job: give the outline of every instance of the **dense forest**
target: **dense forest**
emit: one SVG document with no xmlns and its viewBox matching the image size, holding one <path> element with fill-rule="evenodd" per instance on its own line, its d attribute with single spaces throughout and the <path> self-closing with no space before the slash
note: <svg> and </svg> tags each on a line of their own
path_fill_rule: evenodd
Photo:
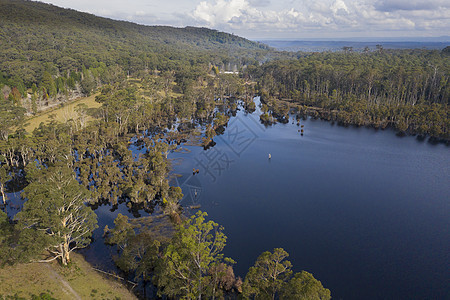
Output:
<svg viewBox="0 0 450 300">
<path fill-rule="evenodd" d="M 283 121 L 290 108 L 296 108 L 302 115 L 306 114 L 345 124 L 365 125 L 380 128 L 392 127 L 402 132 L 426 135 L 445 140 L 449 139 L 449 127 L 448 108 L 450 93 L 449 75 L 450 71 L 450 56 L 448 51 L 406 50 L 385 50 L 381 48 L 372 53 L 353 53 L 349 52 L 333 53 L 315 53 L 309 54 L 299 53 L 298 58 L 287 60 L 277 60 L 266 63 L 260 67 L 247 68 L 248 75 L 258 83 L 263 100 L 271 109 L 273 118 Z M 266 122 L 270 121 L 268 113 L 261 118 Z"/>
<path fill-rule="evenodd" d="M 116 207 L 123 202 L 139 218 L 139 209 L 151 213 L 157 211 L 165 222 L 155 227 L 153 217 L 130 219 L 119 214 L 113 228 L 104 228 L 106 242 L 118 251 L 113 260 L 123 272 L 141 282 L 154 285 L 159 297 L 186 298 L 242 297 L 252 299 L 331 299 L 330 291 L 306 271 L 294 274 L 286 252 L 280 247 L 260 255 L 243 280 L 233 274 L 233 259 L 223 257 L 226 238 L 222 227 L 200 212 L 189 218 L 179 202 L 183 195 L 180 187 L 170 186 L 172 168 L 168 155 L 186 141 L 206 148 L 214 146 L 214 137 L 222 134 L 229 119 L 236 111 L 238 101 L 249 113 L 255 110 L 254 96 L 260 95 L 263 103 L 262 123 L 285 122 L 289 113 L 297 113 L 297 119 L 309 115 L 341 123 L 396 129 L 401 132 L 425 135 L 448 142 L 448 119 L 450 58 L 448 48 L 441 51 L 415 50 L 384 50 L 380 47 L 376 52 L 300 53 L 278 52 L 262 44 L 206 28 L 145 26 L 102 18 L 37 2 L 0 0 L 0 206 L 0 264 L 7 264 L 59 260 L 64 266 L 70 262 L 70 253 L 90 244 L 92 231 L 97 227 L 96 207 L 106 203 Z M 101 106 L 97 108 L 78 105 L 75 117 L 65 122 L 42 123 L 30 133 L 23 128 L 29 118 L 53 107 L 61 107 L 75 98 L 92 94 Z M 7 193 L 20 190 L 24 204 L 12 215 Z M 132 152 L 131 146 L 139 150 L 139 156 Z"/>
<path fill-rule="evenodd" d="M 32 84 L 38 85 L 46 80 L 44 73 L 48 72 L 56 81 L 58 77 L 67 77 L 72 72 L 81 72 L 83 67 L 87 69 L 99 67 L 102 63 L 108 67 L 118 65 L 129 74 L 134 75 L 141 71 L 170 70 L 213 63 L 218 66 L 228 67 L 229 62 L 241 66 L 255 61 L 255 57 L 264 56 L 268 49 L 265 45 L 249 41 L 240 37 L 204 28 L 178 28 L 158 26 L 145 26 L 102 18 L 92 15 L 37 2 L 1 0 L 0 5 L 0 70 L 3 74 L 2 83 L 8 82 L 23 91 L 23 87 L 31 88 Z M 97 70 L 101 74 L 104 70 Z"/>
</svg>

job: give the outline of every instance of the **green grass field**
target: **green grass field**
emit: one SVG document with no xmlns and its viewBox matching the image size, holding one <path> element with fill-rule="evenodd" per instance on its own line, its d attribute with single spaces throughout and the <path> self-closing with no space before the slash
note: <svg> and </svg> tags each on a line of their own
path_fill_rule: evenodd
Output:
<svg viewBox="0 0 450 300">
<path fill-rule="evenodd" d="M 72 253 L 71 256 L 72 261 L 70 267 L 62 267 L 57 262 L 21 264 L 14 266 L 8 266 L 4 268 L 0 268 L 0 299 L 8 299 L 8 297 L 31 299 L 33 295 L 37 296 L 43 293 L 47 294 L 56 299 L 137 299 L 123 284 L 113 279 L 108 278 L 91 268 L 91 267 L 80 254 Z"/>
<path fill-rule="evenodd" d="M 77 99 L 69 103 L 64 105 L 63 107 L 59 106 L 53 109 L 44 112 L 30 118 L 26 120 L 24 128 L 30 134 L 34 129 L 38 127 L 41 122 L 46 123 L 50 122 L 52 120 L 51 116 L 54 116 L 54 120 L 63 123 L 67 122 L 68 120 L 77 118 L 77 114 L 75 108 L 80 104 L 85 104 L 89 108 L 97 108 L 101 106 L 101 104 L 95 101 L 95 96 L 99 94 L 95 94 L 90 96 Z"/>
</svg>

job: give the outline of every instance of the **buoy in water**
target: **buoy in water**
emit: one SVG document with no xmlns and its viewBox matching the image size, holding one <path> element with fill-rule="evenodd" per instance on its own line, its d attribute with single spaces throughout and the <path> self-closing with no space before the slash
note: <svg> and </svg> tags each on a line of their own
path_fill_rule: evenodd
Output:
<svg viewBox="0 0 450 300">
<path fill-rule="evenodd" d="M 269 152 L 268 158 L 271 159 L 271 154 Z"/>
</svg>

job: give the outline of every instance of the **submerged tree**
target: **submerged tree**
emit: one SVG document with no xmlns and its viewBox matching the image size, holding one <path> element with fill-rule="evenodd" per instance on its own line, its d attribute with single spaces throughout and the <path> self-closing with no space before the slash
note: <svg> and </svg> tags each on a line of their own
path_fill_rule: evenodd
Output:
<svg viewBox="0 0 450 300">
<path fill-rule="evenodd" d="M 84 204 L 89 198 L 89 192 L 77 182 L 74 172 L 64 164 L 63 164 L 46 169 L 44 168 L 35 174 L 32 182 L 24 189 L 23 197 L 27 199 L 22 211 L 16 217 L 20 226 L 25 231 L 29 230 L 34 232 L 38 235 L 37 239 L 46 239 L 46 250 L 53 256 L 43 261 L 51 261 L 59 258 L 62 264 L 65 265 L 70 261 L 70 254 L 73 250 L 85 247 L 90 243 L 90 238 L 93 231 L 97 226 L 97 221 L 95 213 Z"/>
<path fill-rule="evenodd" d="M 119 213 L 117 217 L 114 221 L 115 227 L 110 230 L 107 225 L 105 228 L 106 243 L 117 246 L 117 255 L 113 256 L 114 261 L 120 269 L 128 273 L 134 273 L 137 280 L 140 276 L 144 280 L 144 284 L 150 280 L 159 256 L 160 245 L 170 238 L 159 236 L 156 232 L 159 226 L 153 224 L 152 228 L 147 227 L 130 223 L 128 217 Z"/>
</svg>

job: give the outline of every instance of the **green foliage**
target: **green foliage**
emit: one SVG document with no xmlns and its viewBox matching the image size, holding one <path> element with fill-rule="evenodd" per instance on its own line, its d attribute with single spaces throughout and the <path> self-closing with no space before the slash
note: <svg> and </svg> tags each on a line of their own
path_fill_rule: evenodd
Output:
<svg viewBox="0 0 450 300">
<path fill-rule="evenodd" d="M 34 300 L 56 300 L 56 298 L 52 297 L 50 294 L 46 293 L 42 293 L 37 296 L 36 295 L 32 295 L 31 299 Z"/>
<path fill-rule="evenodd" d="M 42 169 L 32 180 L 32 181 L 24 190 L 23 195 L 27 200 L 21 212 L 17 214 L 16 218 L 24 232 L 29 231 L 33 233 L 37 233 L 37 239 L 42 240 L 46 239 L 47 244 L 46 248 L 53 256 L 50 260 L 59 258 L 64 266 L 70 261 L 70 254 L 73 250 L 85 247 L 90 243 L 90 239 L 92 232 L 97 226 L 97 221 L 95 213 L 88 207 L 84 204 L 89 197 L 88 191 L 82 187 L 74 177 L 73 171 L 65 165 L 59 164 L 57 166 Z"/>
<path fill-rule="evenodd" d="M 106 243 L 117 246 L 118 255 L 113 257 L 116 264 L 121 270 L 130 273 L 134 272 L 136 279 L 141 276 L 145 280 L 150 280 L 160 255 L 160 247 L 168 238 L 154 234 L 158 227 L 154 223 L 151 229 L 140 225 L 133 225 L 129 222 L 128 217 L 119 214 L 114 222 L 116 226 L 112 229 L 105 227 Z"/>
<path fill-rule="evenodd" d="M 0 139 L 6 140 L 11 132 L 13 127 L 21 125 L 24 120 L 25 114 L 25 109 L 21 107 L 14 104 L 14 100 L 2 99 L 2 96 L 0 94 Z"/>
<path fill-rule="evenodd" d="M 135 232 L 132 225 L 128 221 L 128 217 L 123 215 L 119 213 L 114 221 L 115 227 L 111 230 L 105 230 L 108 234 L 107 242 L 111 244 L 115 244 L 123 250 L 127 245 L 129 239 L 135 236 Z"/>
<path fill-rule="evenodd" d="M 179 227 L 172 241 L 167 247 L 163 253 L 163 257 L 156 269 L 156 275 L 155 282 L 159 289 L 159 293 L 173 297 L 178 297 L 184 299 L 200 298 L 202 296 L 210 297 L 219 293 L 218 285 L 219 281 L 215 279 L 214 272 L 209 272 L 215 268 L 225 262 L 222 252 L 226 242 L 226 237 L 223 232 L 223 228 L 214 222 L 205 220 L 207 214 L 199 211 L 195 216 L 191 217 L 186 223 Z"/>
<path fill-rule="evenodd" d="M 311 300 L 327 300 L 331 299 L 331 294 L 330 290 L 323 287 L 320 281 L 316 280 L 313 275 L 305 271 L 300 272 L 302 273 L 296 273 L 279 295 L 281 299 L 288 299 Z"/>
<path fill-rule="evenodd" d="M 209 29 L 192 27 L 178 28 L 163 26 L 146 26 L 103 18 L 38 2 L 19 0 L 0 0 L 0 28 L 2 28 L 0 38 L 0 69 L 3 73 L 0 82 L 8 82 L 15 78 L 19 78 L 29 87 L 34 83 L 45 82 L 44 86 L 51 98 L 55 90 L 61 92 L 60 86 L 55 78 L 58 73 L 65 75 L 69 72 L 71 79 L 68 83 L 68 87 L 74 88 L 74 82 L 80 82 L 84 91 L 88 94 L 93 86 L 91 78 L 98 78 L 107 83 L 112 83 L 113 72 L 105 72 L 106 66 L 118 65 L 127 72 L 134 74 L 151 70 L 172 70 L 187 64 L 192 65 L 222 64 L 232 56 L 232 61 L 254 61 L 248 53 L 267 53 L 267 46 L 247 40 L 243 38 Z M 83 78 L 72 78 L 72 72 L 81 70 L 84 66 L 89 72 L 83 72 Z M 53 76 L 54 84 L 47 75 Z M 19 87 L 17 83 L 7 85 Z"/>
<path fill-rule="evenodd" d="M 346 124 L 366 125 L 382 128 L 390 126 L 402 131 L 429 135 L 435 137 L 449 139 L 448 107 L 450 94 L 449 76 L 450 66 L 450 57 L 436 51 L 420 50 L 385 50 L 381 53 L 316 53 L 312 54 L 298 53 L 298 59 L 268 61 L 259 68 L 248 68 L 246 76 L 255 78 L 258 82 L 262 101 L 271 107 L 274 116 L 281 121 L 287 113 L 282 109 L 288 104 L 301 105 L 305 107 L 302 113 Z M 265 106 L 262 111 L 267 112 Z"/>
<path fill-rule="evenodd" d="M 275 299 L 275 297 L 285 286 L 288 279 L 292 273 L 291 269 L 292 265 L 289 261 L 285 260 L 288 256 L 287 252 L 281 248 L 276 248 L 272 253 L 267 251 L 261 254 L 256 261 L 253 267 L 250 268 L 246 276 L 242 287 L 243 289 L 243 296 L 247 298 L 264 299 Z"/>
<path fill-rule="evenodd" d="M 0 211 L 0 254 L 5 254 L 2 252 L 6 249 L 2 249 L 7 245 L 7 240 L 10 235 L 11 235 L 12 231 L 12 226 L 9 222 L 9 220 L 7 214 L 1 210 Z M 2 255 L 0 257 L 4 257 L 4 255 Z M 0 260 L 1 264 L 2 260 Z"/>
<path fill-rule="evenodd" d="M 249 270 L 242 286 L 242 294 L 245 299 L 291 299 L 314 300 L 327 300 L 331 299 L 330 291 L 322 286 L 321 282 L 315 279 L 310 273 L 303 271 L 292 276 L 291 263 L 286 260 L 288 253 L 281 248 L 277 248 L 272 252 L 265 252 L 260 255 L 253 266 Z"/>
<path fill-rule="evenodd" d="M 9 265 L 13 265 L 17 263 L 29 262 L 33 258 L 42 253 L 42 250 L 48 245 L 48 241 L 46 237 L 35 231 L 25 230 L 17 225 L 10 223 L 6 214 L 0 210 L 0 266 Z"/>
<path fill-rule="evenodd" d="M 4 161 L 3 164 L 0 160 L 0 195 L 2 198 L 2 204 L 6 204 L 7 199 L 6 190 L 6 183 L 12 179 L 11 172 L 11 171 L 8 165 Z"/>
</svg>

